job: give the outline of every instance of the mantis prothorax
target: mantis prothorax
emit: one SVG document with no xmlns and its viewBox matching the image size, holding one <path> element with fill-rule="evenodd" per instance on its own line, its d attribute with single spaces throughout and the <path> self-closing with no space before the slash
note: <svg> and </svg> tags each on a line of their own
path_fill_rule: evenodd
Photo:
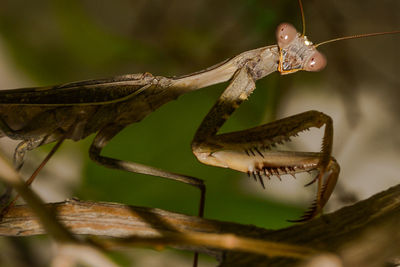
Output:
<svg viewBox="0 0 400 267">
<path fill-rule="evenodd" d="M 192 143 L 193 152 L 200 162 L 210 165 L 237 170 L 253 177 L 264 187 L 264 177 L 284 175 L 316 170 L 318 174 L 312 182 L 318 181 L 318 189 L 315 202 L 299 221 L 309 220 L 322 211 L 334 188 L 339 174 L 339 165 L 331 155 L 333 131 L 332 118 L 318 111 L 309 111 L 246 130 L 222 134 L 217 134 L 220 128 L 241 103 L 247 99 L 256 87 L 255 82 L 273 72 L 278 71 L 282 74 L 290 74 L 301 70 L 310 71 L 320 71 L 326 64 L 325 58 L 303 34 L 298 33 L 290 24 L 285 23 L 278 26 L 276 34 L 278 44 L 251 50 L 202 71 L 180 77 L 167 78 L 146 73 L 120 76 L 109 79 L 84 81 L 49 87 L 4 90 L 0 92 L 0 136 L 7 136 L 13 139 L 22 141 L 17 147 L 14 154 L 14 164 L 17 169 L 21 169 L 26 152 L 42 145 L 58 142 L 49 155 L 52 155 L 65 138 L 77 141 L 85 138 L 93 133 L 97 133 L 89 151 L 90 159 L 106 167 L 162 177 L 186 183 L 200 189 L 201 193 L 199 212 L 199 216 L 203 216 L 205 199 L 205 186 L 202 180 L 197 178 L 169 172 L 140 164 L 111 158 L 101 155 L 101 151 L 111 139 L 127 125 L 140 121 L 161 106 L 185 93 L 230 80 L 228 86 L 204 119 L 196 133 Z M 276 144 L 288 141 L 300 132 L 312 127 L 319 127 L 325 126 L 321 152 L 302 152 L 271 150 Z M 374 33 L 365 35 L 347 37 L 332 40 L 384 34 L 389 33 Z M 36 171 L 29 180 L 30 183 L 38 173 Z M 38 170 L 47 162 L 48 156 Z"/>
</svg>

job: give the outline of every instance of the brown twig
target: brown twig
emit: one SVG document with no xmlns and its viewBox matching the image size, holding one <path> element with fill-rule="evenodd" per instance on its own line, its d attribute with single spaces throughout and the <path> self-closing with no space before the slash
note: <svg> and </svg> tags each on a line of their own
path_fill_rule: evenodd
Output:
<svg viewBox="0 0 400 267">
<path fill-rule="evenodd" d="M 384 250 L 386 252 L 375 258 L 381 263 L 400 255 L 398 249 L 386 249 L 387 245 L 400 240 L 400 234 L 397 229 L 399 220 L 400 208 L 400 185 L 380 193 L 368 199 L 306 223 L 275 231 L 268 230 L 252 226 L 204 219 L 150 208 L 136 207 L 110 203 L 100 203 L 70 200 L 61 203 L 47 204 L 57 212 L 59 220 L 75 234 L 113 237 L 106 242 L 121 245 L 137 243 L 167 245 L 208 253 L 222 260 L 221 266 L 241 266 L 245 265 L 258 266 L 291 266 L 299 259 L 279 258 L 269 258 L 255 254 L 243 253 L 243 251 L 256 253 L 260 253 L 247 244 L 248 249 L 244 250 L 241 243 L 245 240 L 275 244 L 290 244 L 313 248 L 322 251 L 332 252 L 340 256 L 345 263 L 354 259 L 354 253 L 349 253 L 350 249 L 364 244 L 371 231 L 381 234 L 382 240 L 379 245 L 368 251 L 369 255 L 375 255 Z M 0 235 L 17 236 L 23 236 L 43 234 L 44 230 L 40 226 L 33 215 L 26 206 L 16 206 L 6 215 L 0 225 Z M 224 243 L 220 240 L 232 237 L 239 238 L 233 242 Z M 197 235 L 200 239 L 183 239 L 181 233 L 192 237 Z M 201 241 L 200 238 L 215 237 L 214 242 L 209 239 Z M 395 233 L 387 235 L 393 228 Z M 313 251 L 305 249 L 309 253 Z"/>
<path fill-rule="evenodd" d="M 257 228 L 250 226 L 243 226 L 239 224 L 229 223 L 203 219 L 152 208 L 135 207 L 112 203 L 89 202 L 73 199 L 58 203 L 48 204 L 58 215 L 58 219 L 75 234 L 87 235 L 104 236 L 116 238 L 102 243 L 111 246 L 119 246 L 128 244 L 161 246 L 166 245 L 178 246 L 187 249 L 195 250 L 200 252 L 209 253 L 211 248 L 215 249 L 213 254 L 218 253 L 218 249 L 245 251 L 274 257 L 278 256 L 300 258 L 306 258 L 317 252 L 309 248 L 286 244 L 282 242 L 271 242 L 241 236 L 238 228 L 245 227 L 247 231 Z M 13 207 L 0 224 L 0 235 L 17 236 L 27 236 L 46 233 L 37 222 L 34 215 L 26 205 Z"/>
</svg>

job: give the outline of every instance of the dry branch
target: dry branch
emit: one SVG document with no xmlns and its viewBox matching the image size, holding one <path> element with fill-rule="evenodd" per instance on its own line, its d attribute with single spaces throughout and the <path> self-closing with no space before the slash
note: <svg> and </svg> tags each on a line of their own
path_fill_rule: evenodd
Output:
<svg viewBox="0 0 400 267">
<path fill-rule="evenodd" d="M 128 206 L 114 203 L 101 203 L 82 201 L 72 199 L 64 202 L 47 205 L 57 214 L 58 219 L 72 232 L 76 234 L 118 238 L 113 240 L 108 240 L 107 244 L 116 245 L 128 244 L 153 245 L 157 246 L 164 245 L 178 246 L 182 248 L 195 250 L 216 256 L 222 252 L 208 248 L 244 251 L 266 255 L 273 257 L 280 256 L 299 258 L 305 258 L 317 252 L 309 248 L 290 245 L 282 242 L 278 243 L 248 238 L 244 235 L 238 236 L 239 229 L 242 225 L 209 220 L 170 212 L 158 209 Z M 13 207 L 0 224 L 0 235 L 17 236 L 26 236 L 44 234 L 44 230 L 36 220 L 34 215 L 26 205 Z M 253 228 L 248 226 L 246 233 Z"/>
<path fill-rule="evenodd" d="M 205 219 L 150 208 L 136 207 L 110 203 L 99 203 L 74 200 L 70 200 L 60 203 L 48 204 L 58 215 L 59 220 L 75 234 L 108 237 L 113 237 L 112 241 L 122 241 L 118 238 L 124 238 L 124 242 L 131 244 L 136 241 L 143 243 L 152 243 L 152 240 L 164 244 L 177 246 L 211 254 L 218 259 L 223 259 L 220 266 L 266 266 L 293 266 L 296 260 L 287 258 L 271 258 L 254 254 L 239 252 L 244 250 L 237 247 L 227 247 L 191 241 L 183 241 L 178 239 L 173 242 L 176 233 L 188 233 L 209 235 L 222 234 L 220 238 L 225 238 L 231 234 L 236 236 L 258 241 L 273 241 L 309 247 L 321 251 L 332 252 L 339 256 L 344 263 L 358 263 L 368 258 L 372 258 L 364 266 L 377 266 L 394 258 L 400 256 L 400 247 L 392 245 L 400 242 L 400 185 L 380 193 L 368 199 L 306 223 L 275 231 L 267 230 L 253 226 Z M 13 207 L 0 224 L 0 235 L 15 236 L 25 236 L 43 234 L 43 230 L 28 207 L 24 205 Z M 374 246 L 367 246 L 371 242 L 370 237 L 374 237 Z M 356 249 L 365 247 L 366 251 Z M 228 253 L 220 248 L 229 249 Z M 166 242 L 169 237 L 171 242 Z M 165 235 L 166 239 L 161 239 Z"/>
</svg>

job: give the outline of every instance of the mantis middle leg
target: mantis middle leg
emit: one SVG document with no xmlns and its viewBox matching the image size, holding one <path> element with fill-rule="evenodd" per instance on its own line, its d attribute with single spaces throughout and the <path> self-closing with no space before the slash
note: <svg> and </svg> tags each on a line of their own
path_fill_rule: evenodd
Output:
<svg viewBox="0 0 400 267">
<path fill-rule="evenodd" d="M 89 155 L 92 160 L 99 164 L 109 168 L 127 171 L 131 172 L 156 176 L 173 180 L 185 183 L 195 187 L 200 190 L 200 201 L 198 213 L 198 217 L 203 217 L 204 212 L 205 200 L 205 193 L 206 189 L 203 180 L 193 177 L 174 173 L 163 170 L 153 167 L 142 164 L 107 157 L 100 155 L 102 150 L 109 141 L 118 133 L 125 127 L 121 125 L 109 125 L 100 130 L 96 136 L 89 150 Z"/>
<path fill-rule="evenodd" d="M 97 163 L 106 167 L 116 169 L 137 173 L 161 177 L 185 183 L 194 186 L 200 190 L 200 202 L 198 212 L 198 217 L 203 217 L 204 213 L 206 188 L 204 184 L 203 180 L 193 177 L 174 173 L 166 171 L 153 167 L 137 163 L 106 157 L 100 155 L 101 151 L 110 140 L 125 127 L 121 125 L 109 125 L 102 129 L 96 136 L 90 148 L 89 153 L 91 159 Z M 198 253 L 194 253 L 193 266 L 196 267 L 198 262 Z"/>
<path fill-rule="evenodd" d="M 318 192 L 315 202 L 299 221 L 303 221 L 313 218 L 319 213 L 328 200 L 336 183 L 340 168 L 333 157 L 331 157 L 333 132 L 332 118 L 318 111 L 310 111 L 306 112 L 246 130 L 222 134 L 217 134 L 220 128 L 239 105 L 248 98 L 255 88 L 255 80 L 250 69 L 245 66 L 236 72 L 230 84 L 204 119 L 196 133 L 192 145 L 193 152 L 200 162 L 210 165 L 234 169 L 248 174 L 259 180 L 264 188 L 263 177 L 278 176 L 284 174 L 292 174 L 314 170 L 318 170 L 318 175 L 313 181 L 318 181 Z M 319 128 L 325 125 L 321 152 L 270 151 L 275 144 L 290 140 L 290 137 L 295 136 L 300 132 L 311 127 Z"/>
</svg>

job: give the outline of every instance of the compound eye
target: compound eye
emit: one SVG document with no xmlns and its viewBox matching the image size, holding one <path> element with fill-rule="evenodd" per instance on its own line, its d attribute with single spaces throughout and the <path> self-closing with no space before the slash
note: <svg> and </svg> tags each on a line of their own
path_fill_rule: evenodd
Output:
<svg viewBox="0 0 400 267">
<path fill-rule="evenodd" d="M 304 70 L 314 72 L 320 71 L 321 70 L 326 66 L 327 62 L 325 56 L 321 53 L 317 51 L 315 51 L 311 56 L 306 63 L 304 67 Z"/>
<path fill-rule="evenodd" d="M 278 45 L 281 49 L 286 47 L 289 44 L 295 39 L 297 35 L 297 31 L 294 26 L 288 23 L 281 23 L 277 28 L 276 33 L 276 37 Z"/>
</svg>

